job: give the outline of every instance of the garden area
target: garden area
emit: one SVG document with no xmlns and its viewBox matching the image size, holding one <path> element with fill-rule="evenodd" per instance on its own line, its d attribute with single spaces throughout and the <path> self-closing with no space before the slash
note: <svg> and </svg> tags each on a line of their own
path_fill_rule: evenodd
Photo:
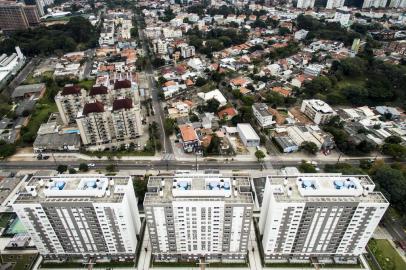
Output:
<svg viewBox="0 0 406 270">
<path fill-rule="evenodd" d="M 401 270 L 406 269 L 406 263 L 402 257 L 398 253 L 388 240 L 384 239 L 371 239 L 368 244 L 369 248 L 377 260 L 382 269 L 383 270 Z"/>
</svg>

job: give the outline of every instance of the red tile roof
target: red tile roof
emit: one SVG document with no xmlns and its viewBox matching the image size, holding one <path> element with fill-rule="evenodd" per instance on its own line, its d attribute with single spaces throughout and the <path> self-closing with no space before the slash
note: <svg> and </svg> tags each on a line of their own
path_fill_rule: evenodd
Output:
<svg viewBox="0 0 406 270">
<path fill-rule="evenodd" d="M 104 106 L 101 102 L 97 101 L 90 103 L 85 104 L 83 111 L 83 115 L 88 115 L 90 113 L 97 113 L 104 112 Z"/>
<path fill-rule="evenodd" d="M 101 85 L 102 86 L 93 86 L 89 92 L 90 97 L 91 96 L 103 94 L 107 94 L 108 90 L 109 89 L 105 86 Z"/>
<path fill-rule="evenodd" d="M 79 94 L 81 90 L 80 86 L 76 85 L 65 85 L 65 86 L 62 91 L 61 94 L 61 95 L 66 96 L 64 95 Z"/>
<path fill-rule="evenodd" d="M 193 141 L 198 140 L 198 138 L 195 129 L 190 125 L 180 125 L 179 127 L 180 133 L 181 131 L 182 140 L 185 142 L 189 141 Z"/>
<path fill-rule="evenodd" d="M 117 80 L 114 84 L 114 88 L 115 90 L 120 89 L 127 88 L 131 88 L 131 81 L 124 79 L 126 80 Z"/>
<path fill-rule="evenodd" d="M 132 101 L 130 98 L 126 98 L 122 99 L 118 99 L 113 101 L 113 111 L 115 111 L 123 109 L 129 109 L 133 108 Z"/>
<path fill-rule="evenodd" d="M 218 117 L 222 119 L 222 118 L 227 117 L 229 119 L 230 119 L 239 113 L 232 107 L 228 107 L 230 108 L 226 108 L 218 112 Z"/>
</svg>

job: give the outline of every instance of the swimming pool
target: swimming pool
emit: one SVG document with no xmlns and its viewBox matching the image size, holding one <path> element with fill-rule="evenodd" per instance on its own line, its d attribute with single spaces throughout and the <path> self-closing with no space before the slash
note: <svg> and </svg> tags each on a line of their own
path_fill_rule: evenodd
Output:
<svg viewBox="0 0 406 270">
<path fill-rule="evenodd" d="M 7 229 L 6 234 L 10 234 L 11 235 L 22 233 L 26 233 L 26 230 L 24 226 L 21 221 L 17 218 L 16 217 Z"/>
</svg>

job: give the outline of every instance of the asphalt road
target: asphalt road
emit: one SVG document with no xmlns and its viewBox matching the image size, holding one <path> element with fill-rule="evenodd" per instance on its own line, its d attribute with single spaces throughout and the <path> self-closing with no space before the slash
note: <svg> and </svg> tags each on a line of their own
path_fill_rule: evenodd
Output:
<svg viewBox="0 0 406 270">
<path fill-rule="evenodd" d="M 0 161 L 0 169 L 10 169 L 14 170 L 27 169 L 55 169 L 57 165 L 62 164 L 77 168 L 80 163 L 94 163 L 96 169 L 104 169 L 106 165 L 115 164 L 117 169 L 124 170 L 195 170 L 197 165 L 197 170 L 205 170 L 209 169 L 222 170 L 261 170 L 264 168 L 264 164 L 256 161 L 217 161 L 213 160 L 197 161 L 157 160 L 141 160 L 137 161 L 119 160 L 99 160 L 97 159 L 89 161 L 77 160 L 78 161 L 56 160 L 48 159 L 50 160 L 24 161 Z M 302 162 L 293 160 L 272 160 L 268 162 L 273 166 L 270 166 L 274 169 L 278 169 L 290 166 L 297 166 Z M 328 161 L 318 162 L 318 164 L 321 168 L 326 164 L 335 164 L 336 161 Z M 345 161 L 354 165 L 360 162 L 357 160 Z"/>
<path fill-rule="evenodd" d="M 402 227 L 402 226 L 399 222 L 399 221 L 393 219 L 387 215 L 385 218 L 383 223 L 384 223 L 386 229 L 393 238 L 394 240 L 399 241 L 406 241 L 406 234 Z"/>
<path fill-rule="evenodd" d="M 160 139 L 164 153 L 170 154 L 174 153 L 168 136 L 166 135 L 163 122 L 165 118 L 165 115 L 158 96 L 158 89 L 154 77 L 154 71 L 152 66 L 148 46 L 149 48 L 148 41 L 142 28 L 141 27 L 142 24 L 140 15 L 135 13 L 135 17 L 136 17 L 139 36 L 141 41 L 143 50 L 146 56 L 146 62 L 145 71 L 147 78 L 148 83 L 152 98 L 152 104 L 155 114 L 155 121 L 158 125 L 159 132 L 160 136 Z"/>
</svg>

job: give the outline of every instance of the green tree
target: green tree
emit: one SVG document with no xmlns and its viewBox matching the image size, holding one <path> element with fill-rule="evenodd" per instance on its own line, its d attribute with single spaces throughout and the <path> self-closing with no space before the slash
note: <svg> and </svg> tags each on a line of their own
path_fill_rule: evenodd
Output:
<svg viewBox="0 0 406 270">
<path fill-rule="evenodd" d="M 205 108 L 207 112 L 211 112 L 213 113 L 217 112 L 218 109 L 220 105 L 219 101 L 217 101 L 217 100 L 213 98 L 213 99 L 208 100 L 206 105 Z"/>
<path fill-rule="evenodd" d="M 204 154 L 207 155 L 219 155 L 220 153 L 220 138 L 215 134 L 213 134 L 209 145 L 208 145 L 206 149 L 204 149 Z"/>
<path fill-rule="evenodd" d="M 400 144 L 402 141 L 401 137 L 395 135 L 391 135 L 393 136 L 390 136 L 385 139 L 385 143 L 392 144 Z"/>
<path fill-rule="evenodd" d="M 302 161 L 302 162 L 299 167 L 299 171 L 303 173 L 316 173 L 317 171 L 314 165 L 311 164 L 305 161 Z"/>
<path fill-rule="evenodd" d="M 105 169 L 106 171 L 111 173 L 116 171 L 116 165 L 114 164 L 110 164 L 106 166 Z"/>
<path fill-rule="evenodd" d="M 83 172 L 87 172 L 89 169 L 88 165 L 85 163 L 81 163 L 79 166 L 79 170 Z"/>
<path fill-rule="evenodd" d="M 10 144 L 3 140 L 0 140 L 0 158 L 3 158 L 11 156 L 15 153 L 16 149 L 16 148 L 15 144 Z"/>
<path fill-rule="evenodd" d="M 301 149 L 310 154 L 314 155 L 318 152 L 318 148 L 316 144 L 314 142 L 308 141 L 306 141 L 301 144 Z"/>
<path fill-rule="evenodd" d="M 176 121 L 174 119 L 170 118 L 165 118 L 164 122 L 164 126 L 165 132 L 166 134 L 171 135 L 174 133 L 175 129 L 175 125 Z"/>
<path fill-rule="evenodd" d="M 69 174 L 75 174 L 78 172 L 73 168 L 69 168 L 68 170 Z"/>
<path fill-rule="evenodd" d="M 402 145 L 398 144 L 385 143 L 382 147 L 382 153 L 386 155 L 392 156 L 393 158 L 398 160 L 402 160 L 406 159 L 406 147 Z"/>
<path fill-rule="evenodd" d="M 66 165 L 60 164 L 62 165 L 58 165 L 57 169 L 55 170 L 57 170 L 59 174 L 61 174 L 67 171 L 68 170 L 68 166 Z"/>
<path fill-rule="evenodd" d="M 265 157 L 265 153 L 261 150 L 257 150 L 255 153 L 255 157 L 256 157 L 258 161 L 262 161 Z"/>
<path fill-rule="evenodd" d="M 144 199 L 145 195 L 145 194 L 147 191 L 147 181 L 142 179 L 138 177 L 135 177 L 133 180 L 133 188 L 139 203 L 142 203 Z"/>
</svg>

